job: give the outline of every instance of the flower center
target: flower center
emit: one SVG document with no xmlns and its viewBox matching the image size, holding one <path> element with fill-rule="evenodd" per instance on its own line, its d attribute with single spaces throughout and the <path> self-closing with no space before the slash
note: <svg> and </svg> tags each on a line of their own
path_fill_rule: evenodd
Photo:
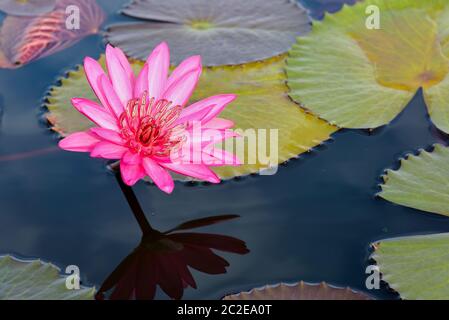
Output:
<svg viewBox="0 0 449 320">
<path fill-rule="evenodd" d="M 185 139 L 183 134 L 184 128 L 183 124 L 174 125 L 180 114 L 182 107 L 178 105 L 172 107 L 172 102 L 162 99 L 156 101 L 154 98 L 147 99 L 147 92 L 144 92 L 141 97 L 132 99 L 128 102 L 124 112 L 119 116 L 119 125 L 122 138 L 127 141 L 127 146 L 135 152 L 148 156 L 168 157 L 171 152 L 179 149 Z"/>
</svg>

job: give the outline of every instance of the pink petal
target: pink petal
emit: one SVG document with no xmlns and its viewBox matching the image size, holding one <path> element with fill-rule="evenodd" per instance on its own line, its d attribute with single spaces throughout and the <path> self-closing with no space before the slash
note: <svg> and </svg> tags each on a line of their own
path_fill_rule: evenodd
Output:
<svg viewBox="0 0 449 320">
<path fill-rule="evenodd" d="M 167 87 L 168 87 L 175 82 L 184 75 L 189 72 L 202 67 L 201 64 L 201 58 L 198 54 L 197 56 L 192 56 L 186 59 L 179 64 L 171 74 L 167 82 Z"/>
<path fill-rule="evenodd" d="M 135 164 L 128 164 L 122 161 L 120 163 L 120 168 L 122 179 L 125 183 L 126 184 L 130 186 L 134 185 L 137 181 L 141 179 L 145 176 L 145 172 L 142 167 L 141 163 Z"/>
<path fill-rule="evenodd" d="M 229 165 L 236 166 L 241 165 L 240 161 L 234 154 L 221 149 L 216 147 L 215 143 L 211 143 L 206 146 L 198 144 L 188 145 L 184 146 L 180 149 L 178 154 L 170 157 L 172 163 L 181 164 L 204 164 L 208 166 L 218 166 Z"/>
<path fill-rule="evenodd" d="M 207 152 L 207 148 L 211 149 L 218 143 L 229 138 L 240 136 L 231 130 L 222 130 L 208 129 L 197 132 L 191 130 L 187 132 L 186 136 L 186 140 L 180 149 L 175 152 L 172 152 L 170 156 L 171 162 L 178 163 L 190 163 L 201 164 L 204 157 L 204 152 Z"/>
<path fill-rule="evenodd" d="M 202 152 L 201 148 L 196 149 L 198 150 L 191 150 L 188 152 L 183 152 L 179 158 L 172 158 L 172 163 L 183 164 L 204 164 L 208 166 L 213 165 L 217 160 L 216 158 L 207 153 Z"/>
<path fill-rule="evenodd" d="M 149 69 L 148 64 L 145 64 L 138 76 L 134 89 L 134 97 L 140 97 L 144 93 L 143 92 L 148 90 L 148 71 Z"/>
<path fill-rule="evenodd" d="M 170 101 L 175 105 L 183 106 L 187 103 L 195 88 L 198 82 L 201 72 L 201 68 L 197 68 L 185 74 L 179 78 L 167 88 L 163 95 L 163 98 Z"/>
<path fill-rule="evenodd" d="M 239 134 L 238 134 L 232 130 L 226 129 L 227 130 L 207 129 L 203 129 L 199 134 L 195 134 L 191 133 L 187 142 L 188 143 L 196 144 L 201 143 L 202 147 L 210 144 L 215 144 L 222 141 L 230 138 L 239 137 Z"/>
<path fill-rule="evenodd" d="M 118 130 L 117 119 L 112 115 L 104 108 L 96 103 L 87 99 L 81 98 L 72 98 L 71 101 L 73 105 L 77 110 L 88 118 L 96 124 L 101 127 L 113 130 Z"/>
<path fill-rule="evenodd" d="M 59 147 L 63 149 L 68 151 L 81 152 L 89 152 L 93 149 L 95 145 L 101 141 L 101 140 L 94 136 L 88 132 L 76 132 L 71 134 L 59 142 Z"/>
<path fill-rule="evenodd" d="M 128 150 L 123 156 L 121 160 L 122 161 L 127 164 L 132 165 L 136 165 L 141 163 L 141 157 L 139 154 L 132 152 Z"/>
<path fill-rule="evenodd" d="M 120 145 L 124 145 L 125 142 L 119 133 L 116 131 L 104 128 L 92 128 L 91 127 L 90 132 L 98 136 L 102 139 Z"/>
<path fill-rule="evenodd" d="M 106 141 L 102 141 L 102 142 L 97 143 L 90 153 L 91 157 L 109 159 L 120 159 L 123 155 L 128 149 L 128 148 Z"/>
<path fill-rule="evenodd" d="M 114 49 L 119 60 L 126 74 L 127 74 L 130 81 L 132 87 L 134 86 L 135 82 L 135 77 L 134 72 L 126 56 L 120 48 L 116 47 Z"/>
<path fill-rule="evenodd" d="M 202 125 L 203 128 L 208 129 L 220 129 L 224 130 L 225 129 L 229 129 L 233 127 L 234 126 L 234 122 L 230 120 L 219 118 L 215 118 Z"/>
<path fill-rule="evenodd" d="M 161 190 L 169 194 L 173 192 L 174 186 L 174 182 L 170 174 L 155 161 L 145 156 L 142 161 L 143 167 L 146 173 Z"/>
<path fill-rule="evenodd" d="M 108 78 L 104 75 L 105 76 L 100 76 L 100 89 L 103 93 L 107 102 L 106 104 L 110 109 L 111 113 L 118 117 L 121 115 L 124 110 L 124 108 L 119 98 L 115 92 Z"/>
<path fill-rule="evenodd" d="M 183 122 L 196 120 L 205 123 L 211 120 L 217 116 L 226 106 L 228 104 L 234 100 L 238 96 L 231 94 L 224 94 L 222 95 L 218 95 L 206 98 L 195 103 L 182 110 L 181 114 L 178 120 Z M 197 117 L 200 115 L 206 111 L 203 117 L 199 118 Z"/>
<path fill-rule="evenodd" d="M 98 62 L 90 57 L 86 57 L 84 60 L 84 67 L 87 79 L 92 89 L 102 104 L 105 108 L 110 109 L 108 102 L 105 95 L 103 91 L 100 87 L 101 83 L 101 77 L 104 76 L 108 79 L 102 68 Z"/>
<path fill-rule="evenodd" d="M 132 88 L 132 80 L 129 73 L 130 67 L 128 62 L 125 57 L 126 63 L 125 67 L 122 63 L 123 58 L 119 57 L 121 50 L 114 48 L 110 45 L 107 45 L 106 50 L 106 62 L 110 79 L 114 90 L 120 100 L 122 105 L 126 105 L 128 101 L 132 98 L 133 91 Z"/>
<path fill-rule="evenodd" d="M 201 119 L 203 119 L 210 111 L 209 109 L 203 108 L 205 109 L 200 109 L 195 112 L 192 113 L 185 116 L 182 115 L 182 110 L 180 116 L 175 122 L 175 125 L 182 124 L 186 125 L 186 129 L 192 128 L 195 122 L 200 125 L 201 125 Z M 182 109 L 185 110 L 187 109 Z"/>
<path fill-rule="evenodd" d="M 153 51 L 148 58 L 146 64 L 148 64 L 149 71 L 148 72 L 148 88 L 149 98 L 153 97 L 156 99 L 160 98 L 166 86 L 167 79 L 170 62 L 170 57 L 168 45 L 164 41 L 153 50 Z"/>
<path fill-rule="evenodd" d="M 177 173 L 195 178 L 213 183 L 218 183 L 221 181 L 216 174 L 206 166 L 201 164 L 187 164 L 165 163 L 160 163 L 160 165 Z"/>
</svg>

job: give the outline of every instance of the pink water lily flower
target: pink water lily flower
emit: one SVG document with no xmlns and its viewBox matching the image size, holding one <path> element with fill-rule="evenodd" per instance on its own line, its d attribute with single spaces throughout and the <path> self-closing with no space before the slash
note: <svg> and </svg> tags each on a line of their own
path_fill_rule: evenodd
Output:
<svg viewBox="0 0 449 320">
<path fill-rule="evenodd" d="M 193 56 L 185 60 L 169 75 L 169 49 L 166 43 L 162 43 L 154 49 L 137 77 L 135 75 L 124 53 L 120 49 L 107 45 L 106 52 L 107 75 L 96 60 L 86 56 L 84 63 L 87 79 L 101 104 L 82 98 L 72 98 L 72 104 L 77 110 L 98 126 L 85 131 L 73 133 L 60 141 L 59 146 L 67 151 L 90 152 L 91 157 L 120 160 L 121 179 L 128 185 L 132 185 L 145 176 L 149 176 L 160 189 L 170 194 L 175 186 L 169 171 L 217 184 L 221 180 L 208 166 L 239 165 L 238 159 L 232 154 L 215 147 L 218 142 L 236 136 L 230 129 L 233 125 L 232 121 L 216 117 L 236 96 L 232 94 L 223 94 L 210 97 L 185 107 L 199 79 L 202 69 L 200 56 Z"/>
</svg>

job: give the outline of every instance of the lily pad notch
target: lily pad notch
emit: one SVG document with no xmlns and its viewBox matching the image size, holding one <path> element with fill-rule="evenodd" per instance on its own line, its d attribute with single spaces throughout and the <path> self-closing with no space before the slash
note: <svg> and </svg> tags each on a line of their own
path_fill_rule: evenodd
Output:
<svg viewBox="0 0 449 320">
<path fill-rule="evenodd" d="M 449 31 L 449 2 L 441 0 L 430 1 L 410 0 L 367 0 L 351 6 L 344 5 L 342 10 L 334 14 L 326 15 L 323 21 L 313 22 L 312 32 L 308 35 L 300 37 L 290 51 L 286 69 L 290 94 L 293 99 L 318 116 L 339 127 L 358 129 L 370 129 L 385 125 L 395 118 L 408 103 L 419 88 L 423 88 L 428 111 L 433 123 L 442 131 L 449 133 Z M 369 5 L 376 6 L 381 14 L 381 29 L 369 29 L 365 26 L 367 15 L 365 11 Z"/>
</svg>

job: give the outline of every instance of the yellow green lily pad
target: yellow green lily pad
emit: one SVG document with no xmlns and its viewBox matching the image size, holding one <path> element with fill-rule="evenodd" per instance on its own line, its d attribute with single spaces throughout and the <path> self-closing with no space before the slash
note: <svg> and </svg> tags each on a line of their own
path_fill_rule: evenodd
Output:
<svg viewBox="0 0 449 320">
<path fill-rule="evenodd" d="M 397 170 L 387 170 L 383 178 L 384 182 L 381 186 L 382 190 L 378 195 L 383 198 L 394 203 L 413 208 L 442 215 L 449 216 L 449 149 L 437 143 L 431 153 L 421 149 L 419 155 L 408 155 L 405 159 L 401 159 L 401 167 Z"/>
<path fill-rule="evenodd" d="M 234 121 L 236 128 L 241 129 L 244 134 L 247 129 L 254 131 L 259 140 L 260 146 L 266 146 L 266 155 L 276 154 L 276 152 L 271 153 L 268 144 L 271 138 L 270 132 L 275 136 L 275 131 L 268 131 L 271 129 L 278 130 L 278 155 L 276 161 L 270 165 L 263 157 L 255 157 L 254 150 L 248 148 L 247 142 L 240 160 L 246 164 L 236 167 L 229 166 L 213 168 L 216 173 L 223 179 L 255 173 L 277 165 L 306 151 L 328 139 L 337 128 L 307 113 L 289 99 L 285 82 L 285 56 L 279 56 L 264 61 L 234 66 L 204 68 L 200 81 L 191 99 L 191 103 L 210 96 L 223 93 L 235 93 L 239 97 L 221 113 L 220 117 Z M 69 72 L 66 78 L 61 79 L 61 85 L 54 86 L 49 93 L 47 107 L 49 111 L 46 115 L 54 130 L 63 135 L 87 129 L 93 125 L 89 120 L 80 114 L 71 105 L 69 100 L 73 97 L 83 97 L 96 100 L 85 78 L 84 69 L 81 67 L 76 70 Z M 143 66 L 140 62 L 136 62 L 132 64 L 136 72 Z M 235 139 L 242 142 L 246 137 Z M 232 147 L 228 146 L 227 151 L 233 151 Z M 104 64 L 104 58 L 100 58 L 100 63 Z M 266 129 L 266 134 L 258 129 Z"/>
<path fill-rule="evenodd" d="M 344 6 L 342 10 L 332 15 L 326 15 L 323 21 L 314 22 L 312 32 L 304 37 L 300 37 L 291 50 L 287 70 L 290 96 L 320 117 L 340 127 L 353 128 L 374 128 L 389 123 L 408 103 L 419 88 L 423 88 L 426 102 L 431 119 L 439 129 L 449 132 L 449 91 L 449 22 L 449 2 L 442 0 L 429 1 L 413 0 L 367 0 L 351 6 Z M 366 14 L 367 7 L 374 8 Z M 380 22 L 377 30 L 376 21 Z"/>
<path fill-rule="evenodd" d="M 373 245 L 375 251 L 371 257 L 376 261 L 382 276 L 382 280 L 386 281 L 392 289 L 398 292 L 403 299 L 432 300 L 449 300 L 449 233 L 442 234 L 404 237 L 383 240 Z"/>
<path fill-rule="evenodd" d="M 96 289 L 82 286 L 78 289 L 69 290 L 66 286 L 66 277 L 61 275 L 61 270 L 53 264 L 37 260 L 22 260 L 9 255 L 4 256 L 0 256 L 0 300 L 93 300 Z"/>
</svg>

